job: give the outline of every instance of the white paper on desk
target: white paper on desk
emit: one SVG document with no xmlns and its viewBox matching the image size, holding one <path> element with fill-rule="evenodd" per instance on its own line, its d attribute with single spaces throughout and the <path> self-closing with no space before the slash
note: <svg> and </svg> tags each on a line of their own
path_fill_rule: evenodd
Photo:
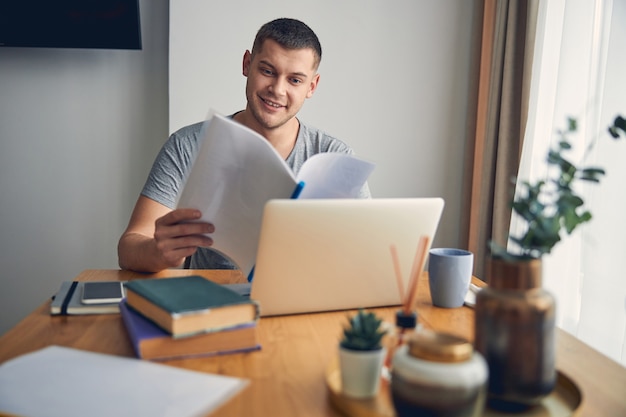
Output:
<svg viewBox="0 0 626 417">
<path fill-rule="evenodd" d="M 23 355 L 0 365 L 0 411 L 12 415 L 46 417 L 73 417 L 174 416 L 178 417 L 195 416 L 204 416 L 232 397 L 247 385 L 247 380 L 186 370 L 162 364 L 56 346 L 51 346 L 35 352 Z"/>
<path fill-rule="evenodd" d="M 214 242 L 212 248 L 228 256 L 247 277 L 255 263 L 264 206 L 269 199 L 291 198 L 298 183 L 303 180 L 306 184 L 299 198 L 355 198 L 374 168 L 373 164 L 350 155 L 338 153 L 322 153 L 308 159 L 303 166 L 297 179 L 287 164 L 267 140 L 252 130 L 224 116 L 215 114 L 205 122 L 203 129 L 203 139 L 191 170 L 178 200 L 178 208 L 198 208 L 202 213 L 201 220 L 215 224 L 215 232 L 210 235 Z"/>
</svg>

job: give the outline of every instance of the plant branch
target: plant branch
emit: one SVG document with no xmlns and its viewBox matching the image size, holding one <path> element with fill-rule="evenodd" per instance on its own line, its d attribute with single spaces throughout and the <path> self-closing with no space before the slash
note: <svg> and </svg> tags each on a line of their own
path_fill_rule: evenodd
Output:
<svg viewBox="0 0 626 417">
<path fill-rule="evenodd" d="M 599 183 L 605 172 L 603 168 L 578 166 L 563 156 L 573 148 L 568 137 L 577 130 L 577 121 L 569 117 L 566 130 L 558 130 L 559 140 L 557 146 L 549 150 L 546 161 L 553 169 L 546 180 L 540 180 L 533 183 L 526 181 L 521 182 L 518 196 L 511 204 L 512 210 L 527 223 L 524 232 L 518 236 L 509 236 L 509 240 L 518 245 L 521 251 L 518 255 L 511 253 L 494 242 L 490 242 L 492 256 L 502 258 L 527 259 L 538 258 L 550 252 L 557 243 L 561 241 L 563 233 L 570 234 L 579 226 L 591 220 L 593 215 L 584 206 L 584 200 L 573 188 L 576 181 Z M 608 128 L 608 132 L 615 140 L 626 135 L 626 119 L 619 114 Z M 585 155 L 590 151 L 596 141 L 595 137 L 587 148 Z"/>
</svg>

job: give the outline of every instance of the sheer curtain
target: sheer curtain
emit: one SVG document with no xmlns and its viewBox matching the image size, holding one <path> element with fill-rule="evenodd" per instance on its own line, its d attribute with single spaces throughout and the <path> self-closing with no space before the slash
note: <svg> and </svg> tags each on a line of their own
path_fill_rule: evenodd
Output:
<svg viewBox="0 0 626 417">
<path fill-rule="evenodd" d="M 542 0 L 539 7 L 536 44 L 531 87 L 529 112 L 518 178 L 535 179 L 545 176 L 547 168 L 545 158 L 556 131 L 566 127 L 566 118 L 570 116 L 578 119 L 578 134 L 574 138 L 574 151 L 570 154 L 572 161 L 605 168 L 607 174 L 600 184 L 585 185 L 580 190 L 593 216 L 592 222 L 582 225 L 572 236 L 566 236 L 544 260 L 544 286 L 557 297 L 557 325 L 618 362 L 626 365 L 626 219 L 624 213 L 626 194 L 623 181 L 626 177 L 626 141 L 613 141 L 605 131 L 617 113 L 626 114 L 626 80 L 623 76 L 626 63 L 626 0 Z M 519 229 L 514 216 L 511 222 L 511 233 Z M 584 151 L 594 139 L 596 144 L 586 156 Z"/>
</svg>

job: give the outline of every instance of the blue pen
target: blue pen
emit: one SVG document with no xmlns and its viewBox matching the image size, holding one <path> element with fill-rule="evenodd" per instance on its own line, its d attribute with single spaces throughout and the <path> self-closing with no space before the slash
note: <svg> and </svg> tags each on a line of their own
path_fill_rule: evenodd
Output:
<svg viewBox="0 0 626 417">
<path fill-rule="evenodd" d="M 304 181 L 300 181 L 296 186 L 290 198 L 293 199 L 297 199 L 301 193 L 301 192 L 305 185 L 305 183 Z"/>
<path fill-rule="evenodd" d="M 293 199 L 297 199 L 301 193 L 301 192 L 305 185 L 305 181 L 300 181 L 296 186 L 290 198 Z M 252 282 L 254 273 L 254 267 L 253 267 L 250 272 L 247 278 L 247 282 Z"/>
</svg>

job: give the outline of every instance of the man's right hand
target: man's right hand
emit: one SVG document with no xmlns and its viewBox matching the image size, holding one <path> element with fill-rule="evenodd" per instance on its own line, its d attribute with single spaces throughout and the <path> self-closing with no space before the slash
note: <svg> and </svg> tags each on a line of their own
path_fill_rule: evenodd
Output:
<svg viewBox="0 0 626 417">
<path fill-rule="evenodd" d="M 176 209 L 159 218 L 155 222 L 154 238 L 156 247 L 157 255 L 164 263 L 170 267 L 174 267 L 180 265 L 186 257 L 192 255 L 196 251 L 198 247 L 207 247 L 212 245 L 213 240 L 205 234 L 214 233 L 214 227 L 211 223 L 198 222 L 201 216 L 201 211 L 194 209 Z"/>
<path fill-rule="evenodd" d="M 140 196 L 136 204 L 127 228 L 120 238 L 118 246 L 118 260 L 121 268 L 145 272 L 157 272 L 164 269 L 180 266 L 186 257 L 192 255 L 198 248 L 212 246 L 213 240 L 205 234 L 214 232 L 214 225 L 204 222 L 199 222 L 201 215 L 200 211 L 195 209 L 179 209 L 173 210 L 144 196 Z"/>
</svg>

